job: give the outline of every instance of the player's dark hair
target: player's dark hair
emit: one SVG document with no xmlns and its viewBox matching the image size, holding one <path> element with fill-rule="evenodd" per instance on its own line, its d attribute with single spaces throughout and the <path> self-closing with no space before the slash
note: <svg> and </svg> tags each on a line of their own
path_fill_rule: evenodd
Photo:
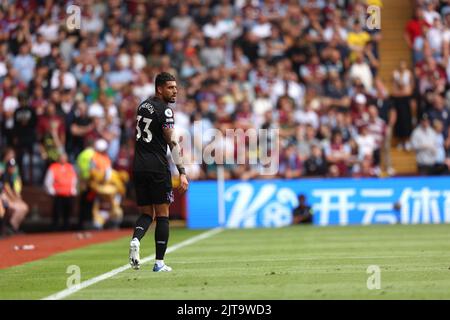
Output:
<svg viewBox="0 0 450 320">
<path fill-rule="evenodd" d="M 169 73 L 165 72 L 164 72 L 157 74 L 155 81 L 155 90 L 157 93 L 157 87 L 165 85 L 166 82 L 171 81 L 176 81 L 175 77 Z"/>
</svg>

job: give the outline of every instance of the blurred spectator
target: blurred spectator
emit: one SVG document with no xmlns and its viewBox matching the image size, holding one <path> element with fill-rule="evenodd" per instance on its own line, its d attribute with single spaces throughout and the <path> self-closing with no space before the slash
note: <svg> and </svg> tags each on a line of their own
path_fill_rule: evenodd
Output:
<svg viewBox="0 0 450 320">
<path fill-rule="evenodd" d="M 14 58 L 13 63 L 13 67 L 18 74 L 18 80 L 23 81 L 26 85 L 33 79 L 36 64 L 35 60 L 29 52 L 29 48 L 28 44 L 23 44 L 20 48 L 19 54 Z"/>
<path fill-rule="evenodd" d="M 328 165 L 326 159 L 320 146 L 314 144 L 311 148 L 311 153 L 307 160 L 305 161 L 304 166 L 304 171 L 306 172 L 306 176 L 321 177 L 327 176 L 328 169 Z"/>
<path fill-rule="evenodd" d="M 22 223 L 29 211 L 29 207 L 23 199 L 21 195 L 22 189 L 22 183 L 17 165 L 14 157 L 15 155 L 13 149 L 6 149 L 2 161 L 0 164 L 0 177 L 2 188 L 0 195 L 0 200 L 5 211 L 4 216 L 4 232 L 7 234 L 14 234 L 18 232 Z"/>
<path fill-rule="evenodd" d="M 128 173 L 124 171 L 111 170 L 110 174 L 106 175 L 102 175 L 101 171 L 93 170 L 90 179 L 90 187 L 95 193 L 95 198 L 92 209 L 93 223 L 93 227 L 96 229 L 100 229 L 108 227 L 115 229 L 119 228 L 123 218 L 123 211 L 121 207 L 123 197 L 126 192 L 126 184 L 129 179 Z"/>
<path fill-rule="evenodd" d="M 14 113 L 17 108 L 19 108 L 19 99 L 18 101 L 19 88 L 16 87 L 10 90 L 12 91 L 3 99 L 2 116 L 2 137 L 3 135 L 5 140 L 4 143 L 8 146 L 13 146 L 14 142 Z"/>
<path fill-rule="evenodd" d="M 423 175 L 429 175 L 433 173 L 434 165 L 436 164 L 437 156 L 439 151 L 439 147 L 437 144 L 437 133 L 430 124 L 429 118 L 426 114 L 421 117 L 420 125 L 414 129 L 411 138 L 411 142 L 413 147 L 416 152 L 416 156 L 418 169 L 419 173 Z"/>
<path fill-rule="evenodd" d="M 351 152 L 350 146 L 343 141 L 342 134 L 339 132 L 335 131 L 332 136 L 330 143 L 325 146 L 325 153 L 327 161 L 331 164 L 336 166 L 338 170 L 340 176 L 346 176 L 348 173 L 348 165 L 350 160 Z"/>
<path fill-rule="evenodd" d="M 260 168 L 258 164 L 256 164 L 257 160 L 255 157 L 255 154 L 251 154 L 248 150 L 245 153 L 244 163 L 243 164 L 239 164 L 234 168 L 233 169 L 232 173 L 235 177 L 236 178 L 245 181 L 257 178 L 260 174 Z"/>
<path fill-rule="evenodd" d="M 446 153 L 445 146 L 444 129 L 444 125 L 442 121 L 436 118 L 433 122 L 433 128 L 436 132 L 437 137 L 436 138 L 436 145 L 437 149 L 436 158 L 433 170 L 433 174 L 436 175 L 449 174 L 449 169 L 446 164 Z"/>
<path fill-rule="evenodd" d="M 93 223 L 96 228 L 102 228 L 104 224 L 106 219 L 101 214 L 99 206 L 102 199 L 100 194 L 96 191 L 96 187 L 100 187 L 104 183 L 110 180 L 112 173 L 112 164 L 111 160 L 108 155 L 108 143 L 105 139 L 100 139 L 95 142 L 94 148 L 94 152 L 91 157 L 89 169 L 89 188 L 91 193 L 92 209 L 92 213 Z M 94 214 L 94 207 L 96 207 L 96 211 Z"/>
<path fill-rule="evenodd" d="M 369 133 L 369 128 L 367 124 L 360 127 L 360 131 L 359 135 L 355 138 L 355 140 L 358 146 L 358 158 L 359 160 L 363 160 L 366 156 L 370 156 L 372 158 L 377 147 L 375 137 Z"/>
<path fill-rule="evenodd" d="M 3 184 L 0 180 L 0 238 L 1 238 L 3 234 L 3 230 L 4 218 L 6 209 L 5 208 L 5 204 L 1 198 L 1 194 L 3 193 Z"/>
<path fill-rule="evenodd" d="M 31 184 L 33 183 L 33 166 L 34 146 L 37 140 L 36 138 L 37 130 L 37 118 L 35 110 L 30 105 L 28 100 L 24 94 L 19 94 L 19 107 L 15 110 L 13 118 L 14 118 L 14 144 L 16 152 L 19 169 L 26 178 L 25 181 Z M 25 170 L 24 161 L 27 156 L 28 166 L 27 170 Z"/>
<path fill-rule="evenodd" d="M 91 162 L 95 152 L 95 150 L 88 141 L 87 147 L 81 151 L 76 160 L 77 170 L 79 182 L 79 214 L 78 229 L 82 230 L 86 228 L 86 224 L 92 221 L 92 209 L 94 194 L 89 185 L 90 176 L 91 172 Z"/>
<path fill-rule="evenodd" d="M 355 53 L 361 53 L 366 45 L 371 39 L 371 38 L 370 34 L 366 31 L 364 31 L 363 27 L 360 21 L 356 20 L 353 24 L 353 29 L 348 32 L 347 41 L 350 49 Z M 353 58 L 355 57 L 354 55 Z"/>
<path fill-rule="evenodd" d="M 432 105 L 431 104 L 432 109 L 427 112 L 429 118 L 431 122 L 431 123 L 435 123 L 435 120 L 438 120 L 440 122 L 440 126 L 442 126 L 442 131 L 446 133 L 448 129 L 450 124 L 450 115 L 448 110 L 445 105 L 445 101 L 443 97 L 439 95 L 435 95 L 433 98 Z"/>
<path fill-rule="evenodd" d="M 298 154 L 296 151 L 296 147 L 294 144 L 290 144 L 283 150 L 280 161 L 279 166 L 279 173 L 281 177 L 286 179 L 299 178 L 302 173 L 302 165 Z"/>
<path fill-rule="evenodd" d="M 413 101 L 412 97 L 414 89 L 414 80 L 412 72 L 408 69 L 405 61 L 401 61 L 398 69 L 393 72 L 393 89 L 392 94 L 393 112 L 391 115 L 395 124 L 395 134 L 400 140 L 400 148 L 410 149 L 408 142 L 417 115 L 415 111 L 414 101 Z"/>
<path fill-rule="evenodd" d="M 379 171 L 373 164 L 373 159 L 371 155 L 367 154 L 366 154 L 361 162 L 360 162 L 354 166 L 352 174 L 352 177 L 358 177 L 356 178 L 366 177 L 364 178 L 373 177 L 378 177 L 379 175 Z"/>
<path fill-rule="evenodd" d="M 178 8 L 178 15 L 172 18 L 170 22 L 171 27 L 180 32 L 182 36 L 185 36 L 189 29 L 189 28 L 193 22 L 193 18 L 189 15 L 189 7 L 185 4 L 181 4 Z"/>
<path fill-rule="evenodd" d="M 37 132 L 38 139 L 40 143 L 40 147 L 41 157 L 44 161 L 44 173 L 46 172 L 49 165 L 53 162 L 58 161 L 59 154 L 63 152 L 65 148 L 66 133 L 64 119 L 56 113 L 56 107 L 53 102 L 49 102 L 46 107 L 44 115 L 38 117 Z"/>
<path fill-rule="evenodd" d="M 63 153 L 59 155 L 58 162 L 55 162 L 50 165 L 46 173 L 44 185 L 49 195 L 53 197 L 53 213 L 52 226 L 53 230 L 60 230 L 59 221 L 60 217 L 62 217 L 63 223 L 62 230 L 69 230 L 70 226 L 70 217 L 73 210 L 75 197 L 77 194 L 77 185 L 78 181 L 77 174 L 73 165 L 69 163 L 67 154 Z"/>
<path fill-rule="evenodd" d="M 112 163 L 107 153 L 108 149 L 108 143 L 105 139 L 100 139 L 95 142 L 94 148 L 95 152 L 92 156 L 90 164 L 90 171 L 99 171 L 101 176 L 105 178 L 109 175 L 112 169 Z"/>
<path fill-rule="evenodd" d="M 313 222 L 313 209 L 308 205 L 307 204 L 305 195 L 302 194 L 298 196 L 298 205 L 293 211 L 293 224 L 301 224 L 308 223 L 308 224 Z"/>
<path fill-rule="evenodd" d="M 385 143 L 387 131 L 387 129 L 385 121 L 379 117 L 378 112 L 378 108 L 374 105 L 370 105 L 368 109 L 369 118 L 367 123 L 368 129 L 369 134 L 373 137 L 375 141 L 375 145 L 373 153 L 373 159 L 375 165 L 380 165 L 381 161 L 381 154 L 385 147 Z"/>
<path fill-rule="evenodd" d="M 94 125 L 92 119 L 88 116 L 86 103 L 84 101 L 80 101 L 76 103 L 76 108 L 74 114 L 74 119 L 70 127 L 71 141 L 70 147 L 67 150 L 69 157 L 70 161 L 74 162 L 75 160 L 87 144 L 87 139 L 89 135 L 92 131 Z"/>
<path fill-rule="evenodd" d="M 414 16 L 409 20 L 405 28 L 404 38 L 408 46 L 413 52 L 413 63 L 415 63 L 422 59 L 422 53 L 419 48 L 422 45 L 418 43 L 423 41 L 423 26 L 427 23 L 424 18 L 423 9 L 417 6 L 414 12 Z"/>
<path fill-rule="evenodd" d="M 440 15 L 437 10 L 437 5 L 436 1 L 428 0 L 430 1 L 425 1 L 424 5 L 424 9 L 423 16 L 425 21 L 428 25 L 432 25 L 435 20 L 437 19 L 441 19 Z"/>
<path fill-rule="evenodd" d="M 42 34 L 38 34 L 37 36 L 36 34 L 36 40 L 32 43 L 31 53 L 35 56 L 39 58 L 43 58 L 51 54 L 51 46 L 49 42 L 45 40 L 44 36 Z"/>
<path fill-rule="evenodd" d="M 362 82 L 364 86 L 366 91 L 371 91 L 373 87 L 373 81 L 374 83 L 373 76 L 374 76 L 370 67 L 370 64 L 364 60 L 364 55 L 362 51 L 355 52 L 355 61 L 351 66 L 349 72 L 350 79 L 358 79 Z"/>
</svg>

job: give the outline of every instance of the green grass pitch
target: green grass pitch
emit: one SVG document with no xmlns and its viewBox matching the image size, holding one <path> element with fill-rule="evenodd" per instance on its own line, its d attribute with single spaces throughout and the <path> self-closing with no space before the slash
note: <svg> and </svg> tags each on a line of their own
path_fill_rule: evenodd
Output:
<svg viewBox="0 0 450 320">
<path fill-rule="evenodd" d="M 72 294 L 68 299 L 387 299 L 450 299 L 450 225 L 395 225 L 391 226 L 312 227 L 292 227 L 275 229 L 227 230 L 166 255 L 166 262 L 175 269 L 172 273 L 152 273 L 152 263 L 144 264 L 139 271 L 129 269 L 110 278 Z M 87 280 L 128 263 L 128 253 L 129 237 L 110 242 L 91 246 L 58 254 L 45 259 L 6 269 L 0 271 L 0 299 L 40 299 L 66 288 L 67 266 L 78 265 L 81 270 L 81 281 Z M 204 230 L 191 230 L 172 228 L 169 246 L 199 234 Z M 367 288 L 368 273 L 367 268 L 372 264 L 380 267 L 381 288 L 373 290 Z M 153 229 L 141 243 L 141 258 L 154 253 L 153 234 Z"/>
</svg>

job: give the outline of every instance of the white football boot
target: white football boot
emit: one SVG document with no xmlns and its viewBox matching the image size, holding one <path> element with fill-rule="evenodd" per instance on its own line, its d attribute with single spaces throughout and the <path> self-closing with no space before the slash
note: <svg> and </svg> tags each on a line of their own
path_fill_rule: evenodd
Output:
<svg viewBox="0 0 450 320">
<path fill-rule="evenodd" d="M 172 270 L 173 269 L 169 266 L 167 266 L 164 262 L 161 264 L 155 263 L 153 269 L 154 272 L 171 272 Z"/>
<path fill-rule="evenodd" d="M 133 269 L 138 270 L 140 269 L 140 254 L 139 256 L 140 242 L 135 237 L 130 243 L 129 260 L 130 264 Z"/>
</svg>

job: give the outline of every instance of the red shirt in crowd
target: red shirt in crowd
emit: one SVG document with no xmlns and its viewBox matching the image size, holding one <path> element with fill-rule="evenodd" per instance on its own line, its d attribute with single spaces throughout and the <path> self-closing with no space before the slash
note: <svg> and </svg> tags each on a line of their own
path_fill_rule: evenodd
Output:
<svg viewBox="0 0 450 320">
<path fill-rule="evenodd" d="M 414 44 L 415 39 L 418 37 L 423 35 L 422 29 L 424 25 L 429 26 L 429 25 L 426 21 L 422 19 L 417 19 L 416 18 L 409 20 L 409 21 L 406 26 L 405 30 L 408 35 L 412 45 L 413 44 Z"/>
<path fill-rule="evenodd" d="M 56 126 L 56 130 L 59 137 L 61 137 L 65 135 L 65 126 L 64 121 L 61 116 L 56 115 L 50 116 L 44 115 L 40 117 L 39 116 L 37 129 L 38 133 L 38 137 L 42 138 L 45 134 L 50 133 L 53 126 Z"/>
</svg>

